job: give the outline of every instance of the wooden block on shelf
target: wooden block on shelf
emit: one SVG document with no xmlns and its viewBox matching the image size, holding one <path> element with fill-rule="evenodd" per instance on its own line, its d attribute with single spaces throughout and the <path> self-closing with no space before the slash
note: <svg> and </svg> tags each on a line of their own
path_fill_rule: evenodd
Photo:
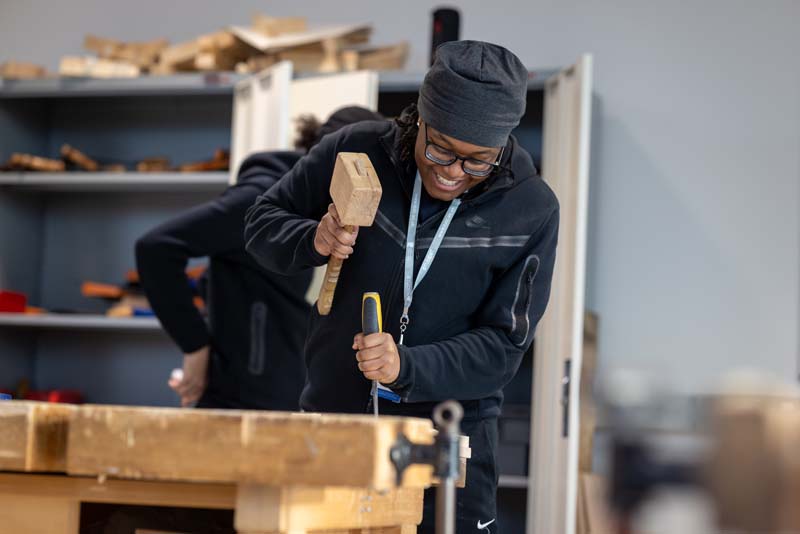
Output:
<svg viewBox="0 0 800 534">
<path fill-rule="evenodd" d="M 277 487 L 243 484 L 237 490 L 237 503 L 234 523 L 238 532 L 309 532 L 322 531 L 329 532 L 336 529 L 361 529 L 397 526 L 403 524 L 417 524 L 422 520 L 423 488 L 398 488 L 383 492 L 358 488 L 327 487 L 323 488 L 289 487 Z"/>
<path fill-rule="evenodd" d="M 145 42 L 125 43 L 123 47 L 118 54 L 118 59 L 123 60 L 127 60 L 143 68 L 148 67 L 154 64 L 162 51 L 169 45 L 169 40 L 162 38 Z"/>
<path fill-rule="evenodd" d="M 3 401 L 0 405 L 0 470 L 37 472 L 66 472 L 66 453 L 69 419 L 76 407 L 71 405 L 26 401 Z"/>
<path fill-rule="evenodd" d="M 354 50 L 343 50 L 340 55 L 341 67 L 342 71 L 354 71 L 359 69 L 359 53 Z"/>
<path fill-rule="evenodd" d="M 275 37 L 280 35 L 305 32 L 308 30 L 307 19 L 304 17 L 271 17 L 261 14 L 257 14 L 252 17 L 251 25 L 254 30 L 269 37 Z"/>
<path fill-rule="evenodd" d="M 146 296 L 142 294 L 125 294 L 119 301 L 119 305 L 129 306 L 132 308 L 146 309 L 150 308 L 150 304 Z"/>
<path fill-rule="evenodd" d="M 115 173 L 119 173 L 126 172 L 126 167 L 122 164 L 106 164 L 101 167 L 101 170 L 105 172 Z"/>
<path fill-rule="evenodd" d="M 121 287 L 111 284 L 107 284 L 89 281 L 81 283 L 81 296 L 88 298 L 121 299 L 125 292 Z"/>
<path fill-rule="evenodd" d="M 134 316 L 134 310 L 131 306 L 118 304 L 115 304 L 107 310 L 105 316 L 113 318 L 129 318 Z"/>
<path fill-rule="evenodd" d="M 195 57 L 194 64 L 194 68 L 199 71 L 230 71 L 235 70 L 237 64 L 242 62 L 240 56 L 232 55 L 227 55 L 218 51 L 209 51 L 205 52 L 199 52 Z"/>
<path fill-rule="evenodd" d="M 339 41 L 343 45 L 351 45 L 367 42 L 372 30 L 371 25 L 357 25 L 341 26 L 315 29 L 300 33 L 285 34 L 274 37 L 269 37 L 250 28 L 238 26 L 233 26 L 229 29 L 240 39 L 252 47 L 264 53 L 274 53 L 296 48 L 315 45 L 321 47 L 323 41 L 334 39 Z"/>
<path fill-rule="evenodd" d="M 194 172 L 217 171 L 228 170 L 230 163 L 229 151 L 218 149 L 215 153 L 213 159 L 205 161 L 185 164 L 181 165 L 179 169 L 183 172 Z"/>
<path fill-rule="evenodd" d="M 95 53 L 98 57 L 105 58 L 114 59 L 118 51 L 123 45 L 123 43 L 119 41 L 111 39 L 99 37 L 88 33 L 84 38 L 84 49 Z"/>
<path fill-rule="evenodd" d="M 341 70 L 340 56 L 340 52 L 343 42 L 340 38 L 330 38 L 322 41 L 323 56 L 318 68 L 318 72 L 324 73 L 329 72 L 336 72 Z"/>
<path fill-rule="evenodd" d="M 341 50 L 344 42 L 338 38 L 329 38 L 316 43 L 290 48 L 277 53 L 280 60 L 292 61 L 294 70 L 300 72 L 313 72 L 326 73 L 344 70 L 341 57 Z"/>
<path fill-rule="evenodd" d="M 148 72 L 150 75 L 159 76 L 165 76 L 174 75 L 178 70 L 173 66 L 168 64 L 157 62 L 149 67 Z"/>
<path fill-rule="evenodd" d="M 406 63 L 409 51 L 409 44 L 405 41 L 394 45 L 379 47 L 372 47 L 354 50 L 357 54 L 358 59 L 357 64 L 357 69 L 370 70 L 399 70 L 404 68 Z M 352 62 L 352 59 L 347 60 Z"/>
<path fill-rule="evenodd" d="M 75 148 L 65 143 L 61 148 L 61 157 L 86 171 L 97 171 L 99 168 L 99 164 Z"/>
<path fill-rule="evenodd" d="M 327 414 L 128 407 L 86 405 L 76 412 L 71 422 L 67 463 L 68 473 L 78 475 L 107 475 L 120 478 L 249 483 L 276 486 L 340 486 L 382 489 L 395 488 L 395 471 L 389 459 L 389 450 L 401 432 L 414 443 L 431 443 L 433 439 L 432 422 L 424 419 Z M 431 484 L 432 469 L 425 466 L 411 466 L 404 474 L 402 485 L 408 487 L 425 487 Z"/>
<path fill-rule="evenodd" d="M 197 43 L 200 51 L 210 51 L 222 49 L 229 49 L 235 47 L 237 43 L 237 38 L 229 31 L 223 30 L 202 35 L 197 38 Z"/>
<path fill-rule="evenodd" d="M 153 64 L 162 50 L 168 46 L 169 42 L 165 39 L 157 39 L 145 42 L 124 42 L 112 39 L 104 38 L 89 34 L 85 36 L 84 43 L 84 48 L 97 54 L 99 58 L 114 60 L 125 61 L 134 64 L 141 68 L 146 68 Z"/>
<path fill-rule="evenodd" d="M 47 70 L 42 66 L 31 63 L 23 62 L 10 61 L 0 64 L 0 78 L 13 79 L 32 79 L 43 78 L 47 76 Z"/>
<path fill-rule="evenodd" d="M 276 54 L 278 61 L 291 61 L 293 70 L 297 72 L 321 72 L 321 68 L 325 59 L 325 55 L 320 45 L 311 45 L 309 46 L 299 47 L 282 51 Z"/>
<path fill-rule="evenodd" d="M 195 57 L 201 50 L 199 40 L 197 39 L 169 46 L 162 50 L 159 56 L 158 63 L 154 66 L 152 70 L 159 74 L 168 74 L 176 71 L 189 70 L 193 70 Z"/>
<path fill-rule="evenodd" d="M 140 68 L 135 65 L 125 62 L 99 59 L 94 63 L 90 70 L 90 76 L 96 78 L 133 78 L 138 77 L 141 73 Z"/>
<path fill-rule="evenodd" d="M 252 56 L 260 54 L 258 50 L 247 44 L 229 31 L 222 30 L 212 33 L 203 35 L 197 38 L 199 50 L 194 59 L 194 67 L 198 70 L 233 70 L 238 63 L 245 61 Z"/>
<path fill-rule="evenodd" d="M 362 26 L 341 36 L 344 45 L 352 45 L 364 43 L 368 42 L 372 32 L 371 26 Z"/>
<path fill-rule="evenodd" d="M 74 56 L 65 56 L 61 58 L 59 66 L 59 74 L 63 76 L 76 77 L 107 78 L 127 78 L 138 77 L 142 70 L 136 65 L 126 62 L 92 57 Z"/>
<path fill-rule="evenodd" d="M 73 77 L 90 77 L 91 67 L 97 58 L 78 56 L 65 56 L 61 58 L 59 65 L 59 75 Z"/>
<path fill-rule="evenodd" d="M 153 157 L 151 158 L 147 158 L 137 163 L 136 168 L 137 172 L 162 172 L 171 170 L 170 160 L 165 157 Z"/>
<path fill-rule="evenodd" d="M 45 158 L 29 154 L 19 153 L 12 153 L 10 158 L 7 163 L 7 166 L 12 169 L 51 172 L 60 172 L 65 170 L 65 166 L 64 161 Z"/>
<path fill-rule="evenodd" d="M 194 68 L 198 70 L 203 71 L 226 70 L 218 66 L 218 59 L 216 55 L 212 50 L 208 52 L 199 52 L 194 59 Z"/>
</svg>

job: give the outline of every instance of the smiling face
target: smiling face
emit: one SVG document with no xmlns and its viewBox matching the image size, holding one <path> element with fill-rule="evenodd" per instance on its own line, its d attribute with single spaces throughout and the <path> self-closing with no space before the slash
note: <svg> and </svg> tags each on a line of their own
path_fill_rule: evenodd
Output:
<svg viewBox="0 0 800 534">
<path fill-rule="evenodd" d="M 443 134 L 431 127 L 425 125 L 424 121 L 420 120 L 420 126 L 417 136 L 415 148 L 415 160 L 424 186 L 428 194 L 433 198 L 444 201 L 452 200 L 483 181 L 492 173 L 485 176 L 476 176 L 466 173 L 462 165 L 462 159 L 457 159 L 448 165 L 442 165 L 431 160 L 426 154 L 426 130 L 428 139 L 427 148 L 428 154 L 441 161 L 446 161 L 454 156 L 476 161 L 463 162 L 470 168 L 479 170 L 483 168 L 478 162 L 494 163 L 500 154 L 502 148 L 494 147 L 484 147 L 464 142 Z"/>
</svg>

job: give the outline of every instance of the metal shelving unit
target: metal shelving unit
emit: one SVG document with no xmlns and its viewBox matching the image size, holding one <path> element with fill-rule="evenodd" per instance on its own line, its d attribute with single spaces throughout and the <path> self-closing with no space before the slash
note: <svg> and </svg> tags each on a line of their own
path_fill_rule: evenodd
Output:
<svg viewBox="0 0 800 534">
<path fill-rule="evenodd" d="M 48 329 L 112 330 L 141 331 L 162 331 L 159 321 L 153 317 L 140 317 L 120 318 L 91 314 L 40 314 L 0 313 L 0 328 L 7 327 L 18 327 Z"/>
<path fill-rule="evenodd" d="M 228 172 L 203 172 L 193 173 L 171 172 L 152 172 L 144 173 L 132 172 L 116 173 L 94 172 L 69 172 L 59 173 L 37 172 L 0 172 L 0 186 L 8 186 L 23 190 L 58 192 L 104 192 L 119 191 L 142 192 L 182 191 L 203 192 L 221 192 L 228 184 Z"/>
<path fill-rule="evenodd" d="M 177 74 L 169 76 L 144 76 L 130 79 L 56 78 L 25 80 L 12 80 L 0 79 L 0 99 L 60 98 L 89 97 L 162 96 L 177 95 L 223 95 L 232 94 L 233 86 L 245 76 L 230 72 Z M 421 84 L 424 77 L 423 72 L 385 71 L 379 73 L 379 91 L 385 93 L 416 92 Z M 528 89 L 539 89 L 543 87 L 546 80 L 558 72 L 554 69 L 540 69 L 530 72 Z M 299 74 L 298 78 L 307 77 L 309 74 Z"/>
<path fill-rule="evenodd" d="M 217 94 L 231 94 L 233 86 L 244 76 L 226 71 L 218 73 L 191 73 L 166 76 L 146 76 L 134 78 L 112 78 L 108 79 L 88 78 L 54 78 L 23 80 L 0 79 L 0 98 L 17 98 L 21 99 L 40 98 L 103 97 L 187 95 L 192 94 L 212 95 Z"/>
</svg>

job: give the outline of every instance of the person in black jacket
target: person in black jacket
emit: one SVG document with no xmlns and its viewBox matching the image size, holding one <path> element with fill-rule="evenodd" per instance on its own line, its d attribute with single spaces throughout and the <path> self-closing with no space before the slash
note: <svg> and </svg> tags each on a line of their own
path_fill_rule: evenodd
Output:
<svg viewBox="0 0 800 534">
<path fill-rule="evenodd" d="M 152 307 L 164 328 L 184 353 L 183 378 L 172 377 L 168 384 L 180 395 L 182 405 L 219 408 L 296 410 L 305 378 L 305 371 L 301 356 L 309 308 L 305 298 L 312 274 L 309 269 L 285 275 L 265 271 L 244 251 L 244 213 L 258 196 L 274 185 L 304 154 L 298 150 L 254 153 L 239 166 L 237 183 L 215 200 L 195 207 L 156 227 L 136 242 L 136 257 L 141 283 Z M 378 114 L 362 108 L 348 107 L 333 113 L 325 124 L 306 120 L 300 132 L 299 147 L 309 148 L 325 135 L 358 120 L 382 118 Z M 193 296 L 184 272 L 188 259 L 209 256 L 207 297 L 208 325 L 193 304 Z"/>
<path fill-rule="evenodd" d="M 313 308 L 305 349 L 308 376 L 301 399 L 301 408 L 308 411 L 363 413 L 370 410 L 372 379 L 378 380 L 399 396 L 399 404 L 380 398 L 380 413 L 430 417 L 434 405 L 449 398 L 460 401 L 466 412 L 461 431 L 469 435 L 473 458 L 468 461 L 466 487 L 457 492 L 457 533 L 497 532 L 495 517 L 497 421 L 502 402 L 502 388 L 515 374 L 548 302 L 558 233 L 559 209 L 555 195 L 538 175 L 530 156 L 510 134 L 524 114 L 528 72 L 513 53 L 497 45 L 472 41 L 459 41 L 442 44 L 421 88 L 417 106 L 410 106 L 395 123 L 362 122 L 327 137 L 294 167 L 279 184 L 260 197 L 247 214 L 246 248 L 263 267 L 285 275 L 326 263 L 330 256 L 345 258 L 330 314 L 322 317 Z M 384 188 L 374 224 L 349 233 L 341 224 L 328 192 L 337 152 L 366 152 Z M 363 292 L 378 291 L 382 296 L 384 334 L 360 334 L 360 307 Z M 427 492 L 421 533 L 433 532 L 433 497 Z"/>
</svg>

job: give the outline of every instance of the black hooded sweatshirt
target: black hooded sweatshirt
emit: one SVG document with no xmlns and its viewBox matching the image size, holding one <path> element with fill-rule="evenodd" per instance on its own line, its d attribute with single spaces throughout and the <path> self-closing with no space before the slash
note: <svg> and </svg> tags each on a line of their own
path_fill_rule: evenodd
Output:
<svg viewBox="0 0 800 534">
<path fill-rule="evenodd" d="M 152 307 L 166 331 L 185 354 L 207 345 L 212 346 L 208 386 L 199 404 L 223 408 L 296 410 L 305 378 L 305 369 L 301 355 L 309 306 L 304 297 L 312 278 L 310 270 L 298 270 L 289 276 L 263 270 L 245 250 L 243 237 L 245 213 L 259 195 L 267 191 L 300 159 L 301 152 L 259 152 L 246 159 L 240 167 L 237 184 L 229 188 L 216 199 L 193 208 L 151 230 L 136 242 L 136 256 L 141 282 Z M 184 272 L 188 259 L 209 256 L 207 307 L 208 324 L 192 304 L 192 293 Z"/>
<path fill-rule="evenodd" d="M 553 193 L 538 175 L 530 157 L 511 137 L 506 147 L 501 170 L 466 193 L 427 275 L 415 291 L 404 346 L 399 346 L 400 374 L 390 387 L 403 398 L 399 405 L 381 399 L 380 413 L 429 417 L 434 406 L 441 400 L 457 399 L 465 406 L 465 418 L 498 416 L 502 401 L 502 387 L 511 380 L 530 344 L 549 297 L 558 231 L 558 203 Z M 383 306 L 383 328 L 398 341 L 403 298 L 404 248 L 416 164 L 400 162 L 400 127 L 394 123 L 368 121 L 347 127 L 326 137 L 273 188 L 261 196 L 247 213 L 246 248 L 265 268 L 285 275 L 323 264 L 329 259 L 316 253 L 313 243 L 316 228 L 331 201 L 328 189 L 338 151 L 367 153 L 384 189 L 373 226 L 360 228 L 354 253 L 344 262 L 330 315 L 320 316 L 313 306 L 304 353 L 308 374 L 300 405 L 306 411 L 364 413 L 369 407 L 371 383 L 360 373 L 352 346 L 354 335 L 360 331 L 360 310 L 363 292 L 379 291 Z M 445 212 L 436 209 L 432 215 L 419 221 L 415 246 L 414 278 Z"/>
</svg>

